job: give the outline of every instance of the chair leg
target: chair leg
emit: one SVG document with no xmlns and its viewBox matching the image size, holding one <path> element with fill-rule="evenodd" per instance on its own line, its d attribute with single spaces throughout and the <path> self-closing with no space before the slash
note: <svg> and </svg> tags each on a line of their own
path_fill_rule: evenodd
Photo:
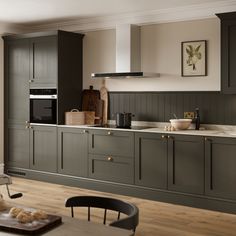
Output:
<svg viewBox="0 0 236 236">
<path fill-rule="evenodd" d="M 90 221 L 90 207 L 88 207 L 88 221 Z"/>
<path fill-rule="evenodd" d="M 74 211 L 72 206 L 71 208 L 71 213 L 72 219 L 74 216 Z"/>
<path fill-rule="evenodd" d="M 107 209 L 105 209 L 104 214 L 104 219 L 103 223 L 105 226 L 106 222 Z"/>
</svg>

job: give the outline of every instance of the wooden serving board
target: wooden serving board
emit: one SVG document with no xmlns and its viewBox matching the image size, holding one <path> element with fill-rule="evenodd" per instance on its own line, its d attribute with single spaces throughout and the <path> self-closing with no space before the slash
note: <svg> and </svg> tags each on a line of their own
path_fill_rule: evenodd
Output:
<svg viewBox="0 0 236 236">
<path fill-rule="evenodd" d="M 62 223 L 62 219 L 60 216 L 52 215 L 48 215 L 48 218 L 45 220 L 33 221 L 32 223 L 28 223 L 24 224 L 23 223 L 19 223 L 16 218 L 12 218 L 8 213 L 10 211 L 5 211 L 0 213 L 0 231 L 5 231 L 18 234 L 31 235 L 35 235 L 40 234 L 55 227 L 56 226 Z"/>
</svg>

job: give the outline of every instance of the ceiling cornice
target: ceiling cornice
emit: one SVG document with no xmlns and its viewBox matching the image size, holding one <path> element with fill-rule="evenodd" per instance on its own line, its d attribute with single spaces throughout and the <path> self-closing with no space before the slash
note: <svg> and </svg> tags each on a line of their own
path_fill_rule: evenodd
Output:
<svg viewBox="0 0 236 236">
<path fill-rule="evenodd" d="M 216 17 L 214 13 L 219 13 L 236 11 L 236 0 L 223 0 L 213 3 L 206 3 L 197 5 L 193 5 L 184 7 L 178 7 L 159 10 L 132 13 L 128 14 L 122 14 L 109 16 L 105 16 L 86 18 L 69 20 L 65 21 L 61 21 L 56 23 L 47 23 L 31 25 L 22 25 L 22 29 L 25 31 L 35 31 L 56 30 L 58 29 L 72 31 L 90 31 L 95 30 L 110 29 L 114 28 L 119 24 L 135 24 L 139 25 L 152 24 L 165 23 L 182 21 L 203 19 Z"/>
</svg>

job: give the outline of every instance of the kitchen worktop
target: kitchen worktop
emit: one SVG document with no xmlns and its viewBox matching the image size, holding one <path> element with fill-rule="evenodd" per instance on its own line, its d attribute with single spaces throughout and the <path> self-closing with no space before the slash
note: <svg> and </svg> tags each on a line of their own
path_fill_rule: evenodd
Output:
<svg viewBox="0 0 236 236">
<path fill-rule="evenodd" d="M 177 134 L 186 135 L 190 135 L 207 136 L 236 138 L 236 126 L 218 125 L 212 125 L 202 124 L 200 130 L 195 130 L 193 124 L 189 129 L 185 130 L 167 131 L 166 130 L 165 132 L 164 127 L 170 125 L 170 123 L 152 122 L 132 122 L 132 127 L 131 129 L 121 128 L 116 128 L 114 124 L 114 121 L 109 121 L 109 126 L 105 127 L 86 125 L 78 125 L 80 126 L 72 125 L 58 125 L 58 127 L 84 128 L 85 129 L 98 129 L 122 131 L 148 132 L 153 133 L 160 133 L 172 135 Z"/>
</svg>

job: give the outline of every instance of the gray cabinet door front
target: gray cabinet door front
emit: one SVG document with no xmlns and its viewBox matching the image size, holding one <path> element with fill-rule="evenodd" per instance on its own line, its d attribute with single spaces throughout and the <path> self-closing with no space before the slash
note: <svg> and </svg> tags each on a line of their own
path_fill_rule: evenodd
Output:
<svg viewBox="0 0 236 236">
<path fill-rule="evenodd" d="M 57 127 L 36 126 L 32 126 L 30 130 L 30 167 L 35 170 L 45 171 L 52 172 L 57 172 Z"/>
<path fill-rule="evenodd" d="M 17 40 L 15 41 L 7 42 L 5 49 L 6 49 L 5 54 L 5 74 L 7 79 L 5 81 L 7 90 L 5 98 L 8 105 L 6 110 L 7 114 L 5 114 L 7 120 L 9 124 L 25 124 L 26 121 L 29 121 L 29 40 Z"/>
<path fill-rule="evenodd" d="M 236 143 L 236 139 L 232 138 L 214 138 L 208 137 L 210 138 L 206 138 L 205 145 L 206 167 L 206 180 L 205 189 L 206 195 L 218 197 L 223 198 L 236 200 Z"/>
<path fill-rule="evenodd" d="M 133 132 L 106 130 L 91 130 L 89 133 L 89 152 L 95 154 L 113 155 L 130 157 L 134 155 L 134 134 Z"/>
<path fill-rule="evenodd" d="M 59 173 L 77 176 L 87 177 L 88 173 L 88 135 L 86 131 L 87 130 L 74 128 L 59 128 L 58 131 L 58 171 Z"/>
<path fill-rule="evenodd" d="M 30 52 L 31 58 L 30 73 L 32 82 L 30 86 L 33 87 L 56 87 L 57 83 L 57 74 L 58 76 L 57 69 L 58 60 L 57 53 L 57 36 L 45 36 L 47 37 L 43 37 L 31 39 L 31 54 Z"/>
<path fill-rule="evenodd" d="M 204 194 L 204 138 L 200 137 L 183 135 L 175 135 L 173 136 L 168 136 L 168 189 L 171 190 L 182 192 L 200 194 Z"/>
<path fill-rule="evenodd" d="M 6 153 L 6 158 L 5 156 L 6 164 L 7 166 L 25 168 L 29 168 L 29 129 L 27 129 L 25 125 L 10 125 L 8 128 L 7 136 L 6 134 L 7 139 L 6 146 L 7 144 Z"/>
<path fill-rule="evenodd" d="M 89 177 L 102 180 L 116 182 L 122 183 L 133 184 L 134 182 L 134 162 L 133 158 L 122 157 L 118 156 L 96 155 L 89 154 Z"/>
<path fill-rule="evenodd" d="M 135 136 L 135 184 L 148 187 L 157 188 L 167 189 L 167 136 L 159 134 L 141 133 L 136 133 Z"/>
</svg>

